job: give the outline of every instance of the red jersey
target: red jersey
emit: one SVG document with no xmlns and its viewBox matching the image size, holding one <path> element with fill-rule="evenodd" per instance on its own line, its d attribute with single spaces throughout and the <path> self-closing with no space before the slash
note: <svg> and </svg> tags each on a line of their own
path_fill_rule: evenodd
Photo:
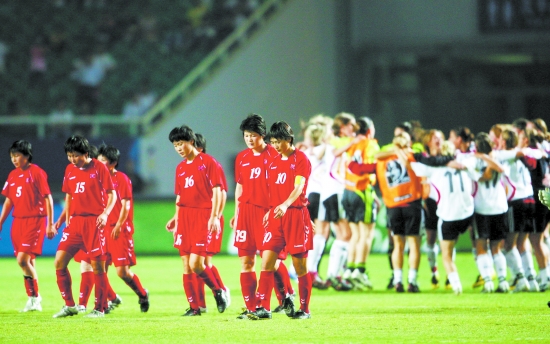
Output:
<svg viewBox="0 0 550 344">
<path fill-rule="evenodd" d="M 63 182 L 62 191 L 71 196 L 71 205 L 69 210 L 71 216 L 89 216 L 93 215 L 97 216 L 104 212 L 108 198 L 106 194 L 114 188 L 108 168 L 102 163 L 93 158 L 86 168 L 68 167 L 66 168 L 65 175 Z"/>
<path fill-rule="evenodd" d="M 307 185 L 311 172 L 311 164 L 305 153 L 299 150 L 295 150 L 288 158 L 284 158 L 279 154 L 270 164 L 267 171 L 268 177 L 269 195 L 268 199 L 270 207 L 275 207 L 286 201 L 294 189 L 296 176 L 301 176 L 306 179 L 304 187 L 300 196 L 292 203 L 291 207 L 304 207 L 308 205 L 308 200 L 306 196 Z"/>
<path fill-rule="evenodd" d="M 47 214 L 45 203 L 45 196 L 51 194 L 47 179 L 47 173 L 35 164 L 30 164 L 26 170 L 16 169 L 11 171 L 5 184 L 1 194 L 10 199 L 13 204 L 13 217 L 21 218 L 46 216 Z"/>
<path fill-rule="evenodd" d="M 177 205 L 183 207 L 212 209 L 212 201 L 213 193 L 212 189 L 217 186 L 223 187 L 220 175 L 217 161 L 207 154 L 199 153 L 192 161 L 184 160 L 176 167 L 175 194 L 180 196 Z"/>
<path fill-rule="evenodd" d="M 238 154 L 235 161 L 235 178 L 237 183 L 242 185 L 242 193 L 238 200 L 241 203 L 246 203 L 256 205 L 265 208 L 269 207 L 268 201 L 269 195 L 267 179 L 267 167 L 272 160 L 278 155 L 277 151 L 271 145 L 267 145 L 262 153 L 256 154 L 250 149 L 245 149 Z"/>
<path fill-rule="evenodd" d="M 126 222 L 133 222 L 133 212 L 132 189 L 132 185 L 130 180 L 127 175 L 117 170 L 114 175 L 111 175 L 112 182 L 117 195 L 117 199 L 113 208 L 108 218 L 108 224 L 116 224 L 119 218 L 122 208 L 122 204 L 121 200 L 126 199 L 130 200 L 130 208 Z"/>
</svg>

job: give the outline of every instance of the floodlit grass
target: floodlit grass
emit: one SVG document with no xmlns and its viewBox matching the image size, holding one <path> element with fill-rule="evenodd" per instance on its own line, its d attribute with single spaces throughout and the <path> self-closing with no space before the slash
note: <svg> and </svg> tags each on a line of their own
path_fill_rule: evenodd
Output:
<svg viewBox="0 0 550 344">
<path fill-rule="evenodd" d="M 430 288 L 427 262 L 423 256 L 420 274 L 421 294 L 400 294 L 384 290 L 390 275 L 386 255 L 374 255 L 369 258 L 368 269 L 375 290 L 368 292 L 343 292 L 314 290 L 311 299 L 312 320 L 290 320 L 283 314 L 274 314 L 271 321 L 240 321 L 235 318 L 243 303 L 239 283 L 240 262 L 236 256 L 216 256 L 214 260 L 225 282 L 231 289 L 232 305 L 224 314 L 217 313 L 212 295 L 206 293 L 209 312 L 199 317 L 180 317 L 188 306 L 182 288 L 182 269 L 180 259 L 174 252 L 174 256 L 150 256 L 138 258 L 138 265 L 133 268 L 150 292 L 151 308 L 147 314 L 140 313 L 137 298 L 112 270 L 109 274 L 114 289 L 123 299 L 123 305 L 102 319 L 87 319 L 81 315 L 55 320 L 51 316 L 60 309 L 63 303 L 56 284 L 52 257 L 38 258 L 37 265 L 40 278 L 40 292 L 43 298 L 43 312 L 19 313 L 26 301 L 22 275 L 14 258 L 0 258 L 0 294 L 2 298 L 0 305 L 0 342 L 5 343 L 169 343 L 173 342 L 232 343 L 272 342 L 287 343 L 340 343 L 379 342 L 383 343 L 476 342 L 550 342 L 548 330 L 550 311 L 546 305 L 549 296 L 545 293 L 493 294 L 486 295 L 471 287 L 477 273 L 471 254 L 457 254 L 457 260 L 465 293 L 459 297 L 441 287 L 435 290 Z M 77 299 L 80 277 L 78 264 L 71 262 L 70 267 L 73 280 L 73 293 Z M 320 274 L 326 271 L 326 256 Z M 93 293 L 88 308 L 93 307 Z"/>
</svg>

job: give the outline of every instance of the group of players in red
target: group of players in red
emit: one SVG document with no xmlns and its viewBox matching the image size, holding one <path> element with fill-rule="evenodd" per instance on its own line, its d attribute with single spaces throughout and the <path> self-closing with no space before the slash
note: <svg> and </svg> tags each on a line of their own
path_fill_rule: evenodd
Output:
<svg viewBox="0 0 550 344">
<path fill-rule="evenodd" d="M 118 275 L 136 294 L 142 313 L 149 310 L 149 293 L 130 269 L 136 262 L 133 246 L 133 207 L 131 182 L 127 176 L 116 169 L 120 153 L 114 146 L 101 145 L 97 154 L 86 138 L 75 135 L 66 140 L 64 148 L 70 164 L 66 167 L 62 190 L 66 194 L 64 210 L 58 220 L 54 222 L 53 202 L 45 171 L 33 163 L 31 143 L 23 140 L 15 141 L 9 150 L 14 169 L 9 175 L 1 193 L 6 197 L 0 218 L 0 229 L 13 208 L 12 240 L 17 261 L 23 272 L 28 299 L 23 312 L 42 310 L 35 261 L 36 256 L 41 255 L 44 238 L 53 239 L 62 224 L 66 224 L 54 260 L 58 287 L 65 304 L 53 317 L 60 318 L 84 312 L 91 288 L 95 286 L 95 307 L 86 317 L 103 317 L 123 301 L 112 289 L 107 276 L 107 268 L 112 262 Z M 236 212 L 230 223 L 235 232 L 235 243 L 241 263 L 241 288 L 246 307 L 237 319 L 254 320 L 271 318 L 271 294 L 274 289 L 280 304 L 273 312 L 283 312 L 292 319 L 310 319 L 309 302 L 313 283 L 306 267 L 307 252 L 312 248 L 313 227 L 307 208 L 306 188 L 312 167 L 306 155 L 294 147 L 294 135 L 290 126 L 282 121 L 274 123 L 267 134 L 265 121 L 260 115 L 250 114 L 240 125 L 247 148 L 238 155 L 236 162 Z M 179 251 L 183 264 L 183 285 L 190 307 L 183 316 L 199 316 L 206 311 L 204 284 L 212 290 L 219 313 L 230 305 L 230 294 L 212 260 L 212 256 L 220 251 L 223 226 L 223 211 L 227 196 L 227 184 L 222 166 L 207 153 L 204 138 L 185 125 L 171 130 L 169 139 L 183 160 L 177 167 L 175 179 L 176 211 L 165 227 L 174 235 L 174 247 Z M 82 275 L 79 304 L 73 299 L 71 276 L 67 267 L 72 258 L 81 262 Z M 290 253 L 298 277 L 300 305 L 296 310 L 294 304 L 295 295 L 284 261 Z M 255 274 L 255 256 L 259 250 L 262 258 L 260 279 Z M 270 137 L 270 145 L 263 139 Z"/>
</svg>

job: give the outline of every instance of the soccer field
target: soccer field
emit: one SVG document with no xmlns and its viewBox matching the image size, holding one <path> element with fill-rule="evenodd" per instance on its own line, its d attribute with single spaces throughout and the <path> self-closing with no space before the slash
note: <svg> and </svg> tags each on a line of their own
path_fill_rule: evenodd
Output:
<svg viewBox="0 0 550 344">
<path fill-rule="evenodd" d="M 172 342 L 233 343 L 268 342 L 295 343 L 321 343 L 325 342 L 350 343 L 369 342 L 396 343 L 457 342 L 550 342 L 548 327 L 550 311 L 546 305 L 549 297 L 546 293 L 483 294 L 470 286 L 477 275 L 471 254 L 457 254 L 457 261 L 465 294 L 457 296 L 443 288 L 432 290 L 429 283 L 430 274 L 424 256 L 419 281 L 422 292 L 418 294 L 400 294 L 384 290 L 389 277 L 386 255 L 374 255 L 369 258 L 368 269 L 375 290 L 368 292 L 337 292 L 333 290 L 314 290 L 311 299 L 311 320 L 291 320 L 283 314 L 274 314 L 272 320 L 257 321 L 237 320 L 236 317 L 244 304 L 240 291 L 239 278 L 240 264 L 238 258 L 233 256 L 216 256 L 214 260 L 226 284 L 231 290 L 232 304 L 222 315 L 216 311 L 214 299 L 207 293 L 208 312 L 200 317 L 182 317 L 187 305 L 182 285 L 182 268 L 180 259 L 175 253 L 171 256 L 152 256 L 138 257 L 138 264 L 133 269 L 150 292 L 151 307 L 149 313 L 140 313 L 137 298 L 112 270 L 109 274 L 114 289 L 123 298 L 123 304 L 104 318 L 88 319 L 81 315 L 53 320 L 52 315 L 64 305 L 56 284 L 52 257 L 46 257 L 37 259 L 43 312 L 20 313 L 27 299 L 23 286 L 23 278 L 14 258 L 0 258 L 0 291 L 3 299 L 0 305 L 0 343 L 34 343 L 168 343 Z M 73 280 L 73 294 L 77 298 L 80 278 L 79 265 L 71 261 L 70 268 Z M 325 257 L 320 272 L 326 272 Z M 93 307 L 93 293 L 87 308 Z M 273 309 L 277 300 L 272 299 Z"/>
</svg>

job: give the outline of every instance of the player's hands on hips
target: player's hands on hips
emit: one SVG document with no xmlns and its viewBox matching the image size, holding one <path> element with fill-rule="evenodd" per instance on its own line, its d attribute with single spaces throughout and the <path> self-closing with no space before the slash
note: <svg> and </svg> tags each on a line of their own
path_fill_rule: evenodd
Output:
<svg viewBox="0 0 550 344">
<path fill-rule="evenodd" d="M 108 216 L 104 211 L 103 213 L 99 215 L 97 219 L 96 224 L 98 228 L 102 228 L 106 226 Z"/>
<path fill-rule="evenodd" d="M 48 224 L 46 230 L 46 234 L 48 239 L 53 239 L 57 234 L 58 233 L 57 228 L 58 228 L 57 223 L 55 224 Z"/>
<path fill-rule="evenodd" d="M 166 226 L 166 230 L 170 232 L 175 232 L 176 228 L 176 218 L 172 218 L 167 222 Z"/>
</svg>

